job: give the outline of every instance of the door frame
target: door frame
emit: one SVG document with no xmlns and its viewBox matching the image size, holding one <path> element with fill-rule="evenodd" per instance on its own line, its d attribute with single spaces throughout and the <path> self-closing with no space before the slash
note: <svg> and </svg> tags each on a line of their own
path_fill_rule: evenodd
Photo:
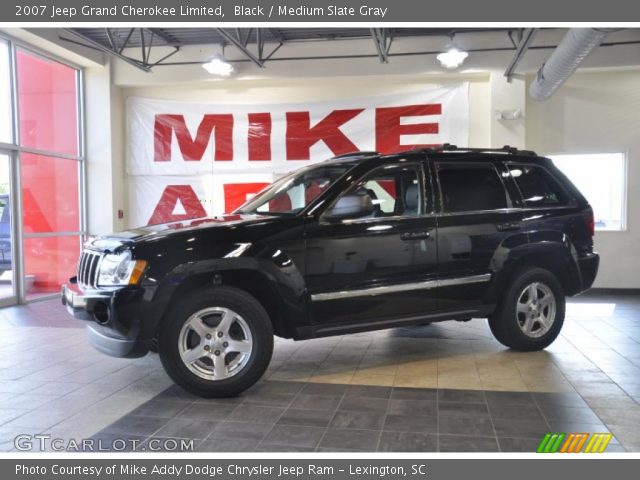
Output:
<svg viewBox="0 0 640 480">
<path fill-rule="evenodd" d="M 40 295 L 33 298 L 27 298 L 26 273 L 24 254 L 25 250 L 24 243 L 26 238 L 32 238 L 58 236 L 80 236 L 80 245 L 87 238 L 88 212 L 87 187 L 85 105 L 84 70 L 81 66 L 0 31 L 0 40 L 6 41 L 9 48 L 9 65 L 11 108 L 11 128 L 12 132 L 11 143 L 0 142 L 0 153 L 7 153 L 10 157 L 10 184 L 12 200 L 11 210 L 12 218 L 12 256 L 14 295 L 6 299 L 0 299 L 0 307 L 50 300 L 60 295 L 56 292 Z M 48 62 L 52 61 L 66 66 L 75 70 L 76 93 L 77 137 L 78 151 L 76 155 L 71 155 L 23 146 L 20 141 L 20 123 L 16 57 L 19 50 Z M 25 235 L 23 224 L 21 157 L 23 153 L 32 154 L 70 161 L 79 162 L 78 175 L 78 201 L 80 221 L 78 232 L 52 232 Z"/>
</svg>

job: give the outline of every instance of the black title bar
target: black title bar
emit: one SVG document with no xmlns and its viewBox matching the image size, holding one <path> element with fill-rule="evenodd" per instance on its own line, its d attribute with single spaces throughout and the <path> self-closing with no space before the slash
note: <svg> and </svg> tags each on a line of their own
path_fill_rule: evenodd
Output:
<svg viewBox="0 0 640 480">
<path fill-rule="evenodd" d="M 640 18 L 640 2 L 625 0 L 524 0 L 462 0 L 452 1 L 416 0 L 231 0 L 49 0 L 9 0 L 0 2 L 0 23 L 6 24 L 10 23 L 93 22 L 103 24 L 118 22 L 142 23 L 147 22 L 213 22 L 220 23 L 241 22 L 252 23 L 285 22 L 363 22 L 370 23 L 393 22 L 573 22 L 622 23 L 637 22 Z"/>
<path fill-rule="evenodd" d="M 535 480 L 551 478 L 579 478 L 583 480 L 597 480 L 612 476 L 623 479 L 636 478 L 639 461 L 630 459 L 581 457 L 562 458 L 547 454 L 547 459 L 462 459 L 458 458 L 436 459 L 415 458 L 374 460 L 360 459 L 265 459 L 261 460 L 183 459 L 42 459 L 0 459 L 0 472 L 5 480 L 20 480 L 61 479 L 68 480 L 271 480 L 368 480 L 375 479 L 438 480 L 472 478 Z"/>
</svg>

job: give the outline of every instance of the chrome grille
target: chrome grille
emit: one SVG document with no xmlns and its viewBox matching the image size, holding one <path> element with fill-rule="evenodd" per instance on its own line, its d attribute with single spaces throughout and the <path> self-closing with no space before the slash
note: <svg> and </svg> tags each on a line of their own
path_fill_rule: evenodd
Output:
<svg viewBox="0 0 640 480">
<path fill-rule="evenodd" d="M 100 261 L 102 258 L 102 254 L 100 253 L 88 250 L 83 250 L 78 266 L 77 278 L 80 286 L 87 288 L 96 288 L 98 283 L 98 270 Z"/>
</svg>

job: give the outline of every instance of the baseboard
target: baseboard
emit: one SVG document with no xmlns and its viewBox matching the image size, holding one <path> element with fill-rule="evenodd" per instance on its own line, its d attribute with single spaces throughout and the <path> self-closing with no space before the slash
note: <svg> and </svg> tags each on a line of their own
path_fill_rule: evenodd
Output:
<svg viewBox="0 0 640 480">
<path fill-rule="evenodd" d="M 612 295 L 640 295 L 640 288 L 592 288 L 585 293 L 589 294 Z"/>
</svg>

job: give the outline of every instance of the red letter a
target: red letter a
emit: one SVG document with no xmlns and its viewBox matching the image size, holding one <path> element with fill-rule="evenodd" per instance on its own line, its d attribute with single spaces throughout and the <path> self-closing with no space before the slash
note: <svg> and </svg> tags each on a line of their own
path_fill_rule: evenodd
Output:
<svg viewBox="0 0 640 480">
<path fill-rule="evenodd" d="M 170 185 L 165 188 L 157 205 L 148 223 L 150 225 L 166 223 L 196 218 L 206 217 L 207 214 L 193 189 L 190 185 Z M 184 213 L 173 214 L 179 201 L 184 209 Z"/>
</svg>

